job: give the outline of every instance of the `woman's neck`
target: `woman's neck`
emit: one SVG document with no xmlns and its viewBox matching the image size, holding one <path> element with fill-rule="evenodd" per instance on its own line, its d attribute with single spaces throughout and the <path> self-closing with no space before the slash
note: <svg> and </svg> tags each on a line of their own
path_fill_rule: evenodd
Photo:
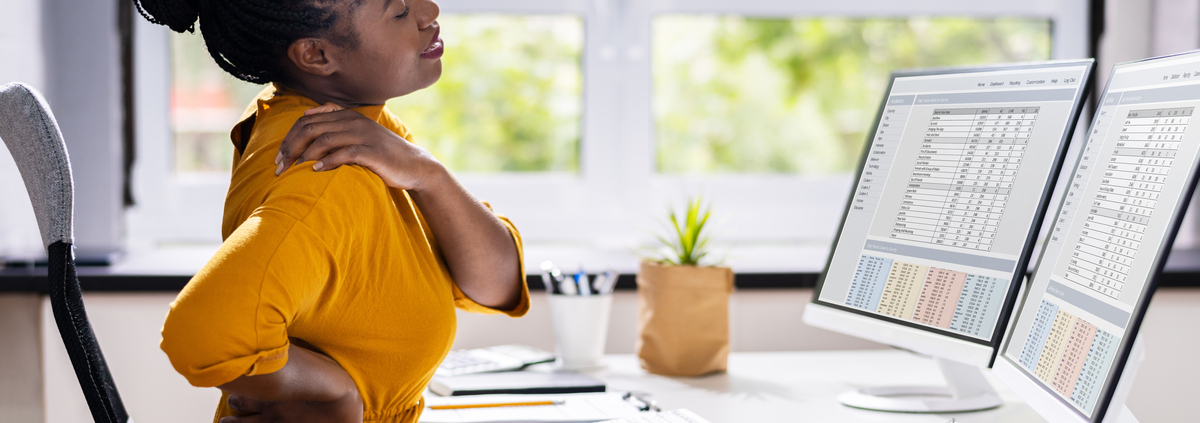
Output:
<svg viewBox="0 0 1200 423">
<path fill-rule="evenodd" d="M 289 92 L 304 96 L 314 101 L 319 105 L 323 105 L 329 103 L 333 103 L 348 109 L 364 106 L 382 104 L 382 103 L 367 102 L 354 99 L 346 95 L 331 87 L 313 87 L 303 83 L 289 83 L 275 82 L 276 90 L 283 92 Z"/>
</svg>

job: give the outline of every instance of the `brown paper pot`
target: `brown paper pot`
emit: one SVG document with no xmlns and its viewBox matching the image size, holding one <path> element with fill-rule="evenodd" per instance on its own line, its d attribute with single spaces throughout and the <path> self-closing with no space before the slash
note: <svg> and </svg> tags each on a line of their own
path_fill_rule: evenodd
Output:
<svg viewBox="0 0 1200 423">
<path fill-rule="evenodd" d="M 728 267 L 666 266 L 651 262 L 643 262 L 637 277 L 639 305 L 639 338 L 635 346 L 642 367 L 652 373 L 677 376 L 694 376 L 726 370 L 730 348 L 729 333 L 729 297 L 733 288 L 733 272 Z"/>
</svg>

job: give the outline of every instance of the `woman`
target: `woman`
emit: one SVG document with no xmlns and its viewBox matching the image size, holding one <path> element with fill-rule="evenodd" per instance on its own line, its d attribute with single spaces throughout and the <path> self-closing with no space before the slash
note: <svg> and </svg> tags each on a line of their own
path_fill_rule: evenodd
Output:
<svg viewBox="0 0 1200 423">
<path fill-rule="evenodd" d="M 519 234 L 507 220 L 493 214 L 487 205 L 474 199 L 434 157 L 412 143 L 408 129 L 382 105 L 389 99 L 429 86 L 440 77 L 442 46 L 437 23 L 438 7 L 432 0 L 135 0 L 146 18 L 180 32 L 192 30 L 197 21 L 211 55 L 229 74 L 254 83 L 271 83 L 230 134 L 236 148 L 231 185 L 226 199 L 221 250 L 177 297 L 164 324 L 162 346 L 175 368 L 195 386 L 218 386 L 224 393 L 215 418 L 223 423 L 283 421 L 351 421 L 416 422 L 423 407 L 421 392 L 454 342 L 455 308 L 520 316 L 528 310 L 528 293 L 524 284 Z"/>
</svg>

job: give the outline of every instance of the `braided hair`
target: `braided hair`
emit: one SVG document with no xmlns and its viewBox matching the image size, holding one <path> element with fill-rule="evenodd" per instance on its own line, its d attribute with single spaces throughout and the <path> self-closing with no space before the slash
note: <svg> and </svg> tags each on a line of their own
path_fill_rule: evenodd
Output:
<svg viewBox="0 0 1200 423">
<path fill-rule="evenodd" d="M 283 64 L 287 49 L 297 39 L 320 36 L 336 44 L 353 48 L 357 40 L 353 34 L 339 33 L 333 29 L 339 17 L 333 6 L 339 0 L 133 0 L 139 11 L 150 22 L 166 26 L 179 33 L 195 31 L 198 21 L 207 49 L 211 56 L 221 68 L 238 79 L 257 84 L 272 82 L 286 82 L 288 77 Z M 350 4 L 350 11 L 361 0 L 356 0 Z"/>
</svg>

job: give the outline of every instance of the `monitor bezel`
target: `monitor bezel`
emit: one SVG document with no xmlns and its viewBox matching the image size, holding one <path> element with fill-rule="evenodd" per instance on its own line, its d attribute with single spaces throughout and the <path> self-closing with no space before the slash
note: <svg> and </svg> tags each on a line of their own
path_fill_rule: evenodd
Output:
<svg viewBox="0 0 1200 423">
<path fill-rule="evenodd" d="M 1047 68 L 1084 66 L 1081 85 L 1073 101 L 1068 122 L 1060 139 L 1050 174 L 1043 188 L 1045 194 L 1039 202 L 1035 211 L 1034 222 L 1026 236 L 1026 241 L 1018 258 L 1015 272 L 999 311 L 992 335 L 985 340 L 943 329 L 924 325 L 821 300 L 820 296 L 854 199 L 853 193 L 848 198 L 824 267 L 815 285 L 812 302 L 839 311 L 875 319 L 880 323 L 896 324 L 957 340 L 969 342 L 991 349 L 986 365 L 990 367 L 994 362 L 1009 317 L 1015 303 L 1020 281 L 1025 277 L 1030 256 L 1064 162 L 1084 104 L 1092 89 L 1095 63 L 1094 59 L 1077 59 L 1011 64 L 893 71 L 891 76 L 862 153 L 854 178 L 855 188 L 861 180 L 873 141 L 876 136 L 894 84 L 898 78 Z"/>
<path fill-rule="evenodd" d="M 1167 233 L 1155 253 L 1156 264 L 1152 268 L 1138 301 L 1133 307 L 1126 335 L 1122 337 L 1104 386 L 1091 415 L 1085 414 L 1074 406 L 1022 366 L 1002 353 L 1011 347 L 1013 333 L 1006 334 L 1002 343 L 996 350 L 999 357 L 1055 400 L 1059 404 L 1074 414 L 1083 418 L 1090 422 L 1102 422 L 1109 408 L 1140 330 L 1141 324 L 1152 297 L 1157 288 L 1158 280 L 1162 273 L 1186 211 L 1197 185 L 1200 174 L 1200 156 L 1190 170 L 1181 200 L 1173 210 Z M 1200 50 L 1190 51 L 1121 63 L 1114 65 L 1098 102 L 1100 105 L 1108 95 L 1108 88 L 1120 67 L 1126 67 L 1157 60 L 1165 60 L 1190 55 L 1200 56 Z M 1046 254 L 1044 246 L 1037 260 L 1037 266 L 1029 281 L 1031 285 L 1037 278 Z M 1071 180 L 1076 176 L 1083 148 L 1072 170 Z M 1013 325 L 1020 317 L 1020 312 L 1014 306 L 1012 318 Z M 1019 304 L 1023 306 L 1032 293 L 1027 291 Z M 1090 135 L 1095 126 L 1095 115 L 1086 133 Z M 1058 224 L 1056 218 L 1050 227 L 1051 233 Z M 1061 213 L 1061 201 L 1055 216 Z M 1042 244 L 1049 242 L 1049 236 Z M 1101 110 L 1098 106 L 1096 114 Z M 1053 272 L 1053 268 L 1045 271 Z"/>
</svg>

